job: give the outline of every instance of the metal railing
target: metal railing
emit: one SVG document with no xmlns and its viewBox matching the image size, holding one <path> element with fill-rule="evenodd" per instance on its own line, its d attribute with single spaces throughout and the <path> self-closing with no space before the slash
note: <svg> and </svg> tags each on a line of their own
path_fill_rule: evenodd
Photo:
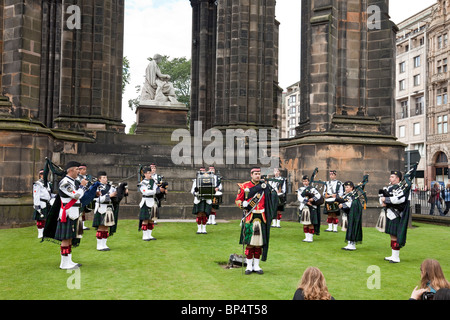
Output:
<svg viewBox="0 0 450 320">
<path fill-rule="evenodd" d="M 412 190 L 411 193 L 410 201 L 411 213 L 416 214 L 418 214 L 429 215 L 431 207 L 431 205 L 428 201 L 431 191 L 416 190 Z M 433 215 L 439 216 L 440 215 L 439 210 L 437 206 L 435 206 L 434 209 Z M 442 212 L 444 212 L 446 207 L 445 202 L 441 206 Z"/>
</svg>

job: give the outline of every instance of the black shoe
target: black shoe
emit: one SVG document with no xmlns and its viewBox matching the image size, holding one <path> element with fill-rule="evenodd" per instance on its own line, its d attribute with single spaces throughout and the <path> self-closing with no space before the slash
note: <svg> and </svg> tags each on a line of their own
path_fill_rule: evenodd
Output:
<svg viewBox="0 0 450 320">
<path fill-rule="evenodd" d="M 263 274 L 264 273 L 262 269 L 258 271 L 252 271 L 258 274 Z"/>
<path fill-rule="evenodd" d="M 245 270 L 245 275 L 249 275 L 253 273 L 252 272 L 251 270 Z"/>
</svg>

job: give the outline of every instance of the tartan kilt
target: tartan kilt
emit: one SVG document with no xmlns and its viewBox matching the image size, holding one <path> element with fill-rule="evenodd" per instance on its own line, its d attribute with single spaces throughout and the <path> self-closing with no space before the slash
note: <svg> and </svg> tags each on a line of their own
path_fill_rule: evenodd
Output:
<svg viewBox="0 0 450 320">
<path fill-rule="evenodd" d="M 205 212 L 207 216 L 209 216 L 211 212 L 212 206 L 212 204 L 207 204 L 206 200 L 203 200 L 199 202 L 201 203 L 195 204 L 194 204 L 192 212 L 192 214 L 196 215 L 200 212 Z"/>
<path fill-rule="evenodd" d="M 246 222 L 242 223 L 239 244 L 250 245 L 249 241 L 251 238 L 251 234 L 253 234 L 253 221 L 258 218 L 261 222 L 261 232 L 264 246 L 268 243 L 268 238 L 266 224 L 264 221 L 262 214 L 258 213 L 254 213 L 250 222 Z"/>
<path fill-rule="evenodd" d="M 101 225 L 104 225 L 105 213 L 103 214 L 99 212 L 96 212 L 93 217 L 93 220 L 92 227 L 97 228 Z"/>
<path fill-rule="evenodd" d="M 44 217 L 43 216 L 41 219 L 40 214 L 37 210 L 34 210 L 33 215 L 33 220 L 40 221 L 45 221 L 47 219 L 50 208 L 50 206 L 48 205 L 45 207 L 47 208 L 41 209 L 41 213 L 42 213 Z"/>
<path fill-rule="evenodd" d="M 347 215 L 348 221 L 348 225 L 346 233 L 345 241 L 352 241 L 357 243 L 361 243 L 362 241 L 363 236 L 362 223 L 362 208 L 359 209 L 361 210 L 350 210 L 350 211 Z M 355 201 L 352 205 L 353 206 L 357 206 L 361 207 L 360 203 L 356 204 L 355 205 Z"/>
<path fill-rule="evenodd" d="M 61 222 L 59 218 L 58 220 L 54 239 L 59 240 L 59 241 L 72 239 L 72 246 L 75 246 L 79 244 L 80 240 L 80 239 L 75 237 L 77 237 L 77 223 L 78 219 L 74 220 L 67 218 L 67 222 L 65 223 Z"/>
<path fill-rule="evenodd" d="M 392 220 L 386 218 L 386 222 L 385 233 L 392 235 L 397 237 L 401 227 L 400 223 L 402 218 L 398 217 Z"/>
<path fill-rule="evenodd" d="M 139 220 L 142 221 L 147 220 L 151 220 L 152 218 L 152 207 L 149 207 L 144 203 L 142 207 L 140 209 Z M 158 209 L 157 210 L 158 212 Z"/>
</svg>

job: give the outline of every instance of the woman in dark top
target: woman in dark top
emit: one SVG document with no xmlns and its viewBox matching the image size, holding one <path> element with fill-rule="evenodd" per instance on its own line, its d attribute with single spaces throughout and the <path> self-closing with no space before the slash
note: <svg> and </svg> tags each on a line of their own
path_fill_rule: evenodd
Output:
<svg viewBox="0 0 450 320">
<path fill-rule="evenodd" d="M 293 300 L 335 300 L 328 291 L 328 290 L 324 276 L 318 268 L 314 267 L 308 267 L 305 271 L 294 295 Z"/>
</svg>

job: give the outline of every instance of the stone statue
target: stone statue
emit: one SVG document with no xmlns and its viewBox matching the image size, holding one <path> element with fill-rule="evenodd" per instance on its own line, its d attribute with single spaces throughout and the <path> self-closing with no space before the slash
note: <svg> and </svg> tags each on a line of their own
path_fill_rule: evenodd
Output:
<svg viewBox="0 0 450 320">
<path fill-rule="evenodd" d="M 174 103 L 178 103 L 173 85 L 170 81 L 170 75 L 162 74 L 158 64 L 162 61 L 162 56 L 159 54 L 155 54 L 153 58 L 148 65 L 146 69 L 145 80 L 144 84 L 142 88 L 140 100 L 142 105 L 143 101 L 159 102 L 166 103 L 164 102 Z"/>
</svg>

